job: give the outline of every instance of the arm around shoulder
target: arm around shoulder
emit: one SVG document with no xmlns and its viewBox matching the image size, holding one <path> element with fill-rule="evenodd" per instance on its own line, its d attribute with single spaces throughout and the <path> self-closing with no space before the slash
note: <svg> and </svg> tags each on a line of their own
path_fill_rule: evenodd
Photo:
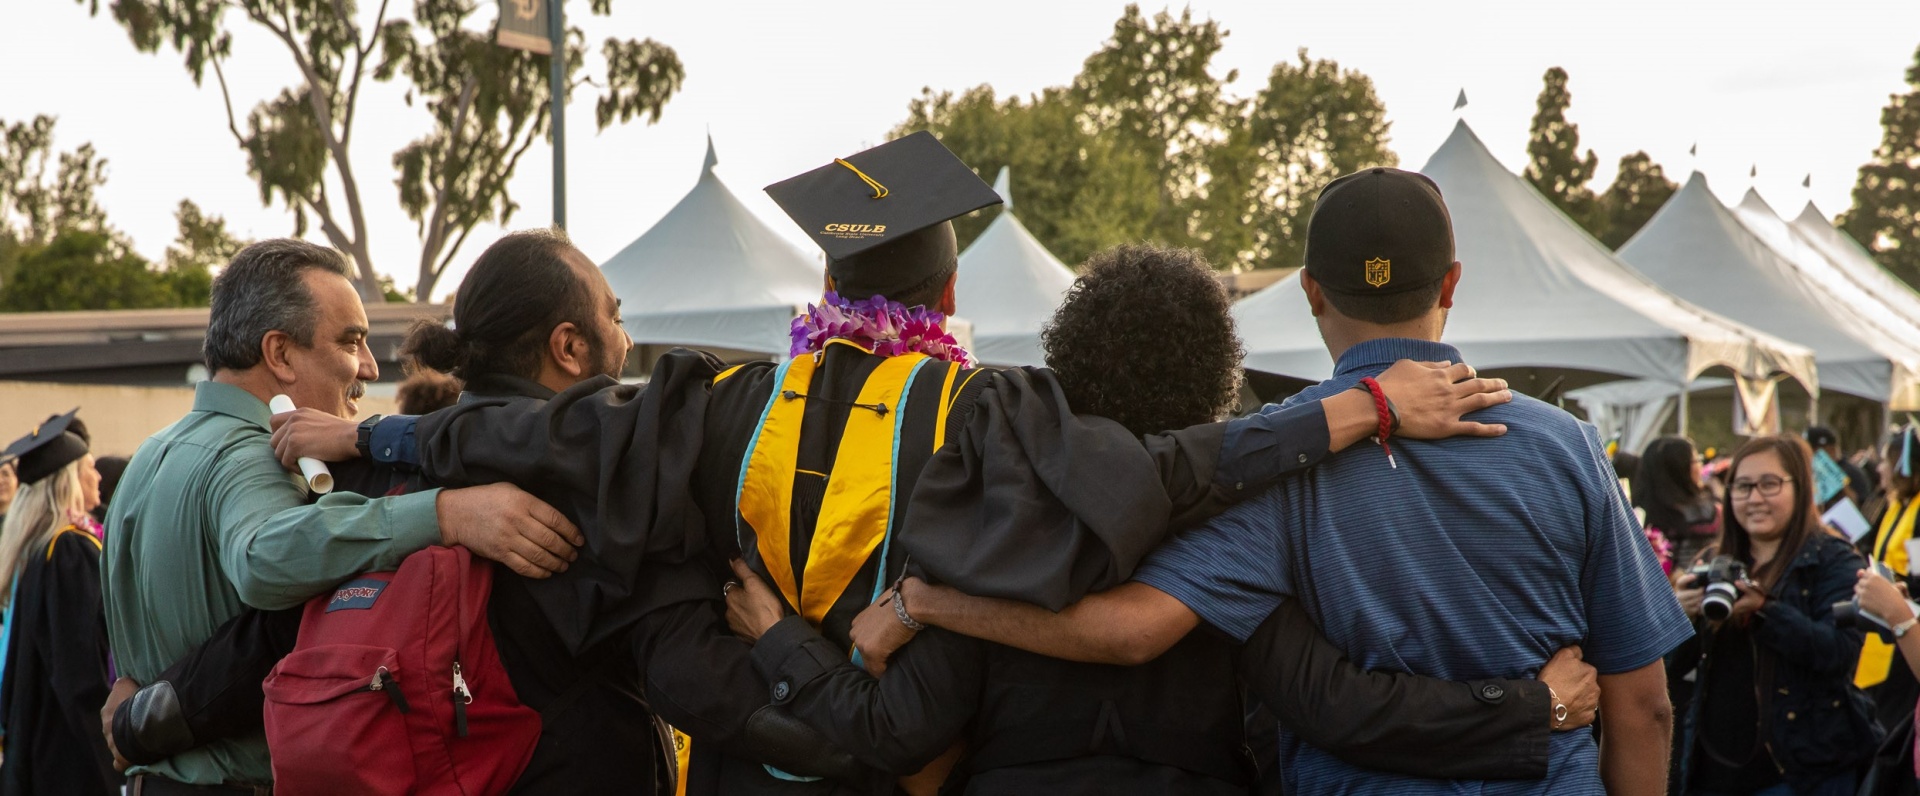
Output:
<svg viewBox="0 0 1920 796">
<path fill-rule="evenodd" d="M 1242 648 L 1241 673 L 1250 690 L 1290 729 L 1310 744 L 1357 766 L 1420 777 L 1478 779 L 1535 779 L 1547 774 L 1550 702 L 1547 686 L 1527 680 L 1444 681 L 1410 674 L 1366 671 L 1322 635 L 1297 600 L 1289 600 L 1274 611 Z"/>
<path fill-rule="evenodd" d="M 949 587 L 931 585 L 909 577 L 904 587 L 904 602 L 916 620 L 962 634 L 1065 660 L 1122 665 L 1139 665 L 1155 659 L 1198 625 L 1199 617 L 1173 596 L 1145 584 L 1130 581 L 1105 592 L 1091 594 L 1057 613 L 1024 602 L 969 596 Z"/>
<path fill-rule="evenodd" d="M 208 513 L 213 523 L 214 542 L 223 570 L 243 602 L 268 611 L 293 607 L 356 573 L 396 567 L 405 556 L 441 541 L 435 505 L 439 489 L 395 497 L 372 499 L 352 494 L 331 494 L 308 506 L 303 492 L 280 467 L 269 446 L 239 448 L 220 458 L 207 486 Z"/>
</svg>

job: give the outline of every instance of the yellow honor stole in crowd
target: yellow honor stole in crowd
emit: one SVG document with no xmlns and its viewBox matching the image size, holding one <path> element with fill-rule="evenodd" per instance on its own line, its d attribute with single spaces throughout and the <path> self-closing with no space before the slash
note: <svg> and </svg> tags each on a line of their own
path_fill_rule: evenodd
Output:
<svg viewBox="0 0 1920 796">
<path fill-rule="evenodd" d="M 885 560 L 895 516 L 897 462 L 909 389 L 923 366 L 947 368 L 935 420 L 933 450 L 942 446 L 959 365 L 912 352 L 885 358 L 866 378 L 850 411 L 835 457 L 807 555 L 804 578 L 796 578 L 791 553 L 792 504 L 806 404 L 821 353 L 804 354 L 781 365 L 775 375 L 776 386 L 761 417 L 756 435 L 742 464 L 736 502 L 740 525 L 752 528 L 761 563 L 789 605 L 817 629 L 877 549 L 882 553 L 872 598 L 876 600 L 888 584 Z M 676 732 L 682 788 L 687 774 L 691 739 Z M 767 767 L 770 774 L 783 780 L 812 780 Z M 825 346 L 848 345 L 871 354 L 872 350 L 843 339 L 833 339 Z"/>
<path fill-rule="evenodd" d="M 743 466 L 737 502 L 741 522 L 753 529 L 761 561 L 772 581 L 796 612 L 817 628 L 871 556 L 888 537 L 894 506 L 892 494 L 903 401 L 914 376 L 931 358 L 914 352 L 884 359 L 862 385 L 837 450 L 807 556 L 804 580 L 793 572 L 790 544 L 793 490 L 808 392 L 820 355 L 804 355 L 781 365 L 777 383 Z M 854 344 L 835 339 L 828 346 Z"/>
<path fill-rule="evenodd" d="M 1890 499 L 1873 544 L 1873 559 L 1884 563 L 1897 574 L 1904 576 L 1908 574 L 1911 563 L 1907 549 L 1907 542 L 1912 539 L 1917 510 L 1920 510 L 1920 499 L 1910 500 L 1904 507 L 1899 501 Z M 1895 655 L 1895 647 L 1882 639 L 1877 633 L 1867 633 L 1853 681 L 1857 687 L 1865 688 L 1880 684 L 1888 678 Z"/>
</svg>

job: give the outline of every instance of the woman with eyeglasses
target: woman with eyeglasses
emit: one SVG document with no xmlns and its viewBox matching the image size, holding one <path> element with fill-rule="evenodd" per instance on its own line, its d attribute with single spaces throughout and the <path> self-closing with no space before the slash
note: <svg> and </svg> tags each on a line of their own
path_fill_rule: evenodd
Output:
<svg viewBox="0 0 1920 796">
<path fill-rule="evenodd" d="M 1695 694 L 1680 723 L 1676 778 L 1679 792 L 1709 796 L 1748 794 L 1763 796 L 1852 796 L 1860 772 L 1872 757 L 1880 737 L 1868 699 L 1852 682 L 1864 633 L 1834 624 L 1831 605 L 1850 599 L 1863 561 L 1843 537 L 1827 532 L 1814 508 L 1810 448 L 1795 436 L 1771 436 L 1748 441 L 1733 456 L 1721 538 L 1698 558 L 1703 563 L 1676 580 L 1676 597 L 1696 623 L 1697 635 L 1670 656 L 1669 679 L 1693 678 Z M 1711 563 L 1723 556 L 1745 569 L 1734 581 L 1730 612 L 1721 620 L 1710 619 L 1707 569 L 1729 570 Z"/>
</svg>

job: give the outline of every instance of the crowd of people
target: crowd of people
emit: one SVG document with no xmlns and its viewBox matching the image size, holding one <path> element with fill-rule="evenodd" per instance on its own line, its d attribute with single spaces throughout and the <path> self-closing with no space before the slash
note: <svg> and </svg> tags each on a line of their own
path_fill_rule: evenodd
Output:
<svg viewBox="0 0 1920 796">
<path fill-rule="evenodd" d="M 930 135 L 916 133 L 768 188 L 828 256 L 823 297 L 794 322 L 787 358 L 734 365 L 682 348 L 662 356 L 643 385 L 618 380 L 630 353 L 617 298 L 593 264 L 558 231 L 512 232 L 486 248 L 457 290 L 451 323 L 421 321 L 404 343 L 403 415 L 358 417 L 366 384 L 378 378 L 365 312 L 339 252 L 286 238 L 248 245 L 217 276 L 194 408 L 115 468 L 95 461 L 81 410 L 55 416 L 0 454 L 0 593 L 6 597 L 0 793 L 1041 794 L 1453 793 L 1774 794 L 1904 793 L 1915 787 L 1911 740 L 1920 646 L 1903 582 L 1919 493 L 1906 430 L 1881 450 L 1878 483 L 1835 466 L 1832 433 L 1750 439 L 1715 479 L 1685 438 L 1656 440 L 1623 480 L 1594 427 L 1484 377 L 1441 339 L 1465 265 L 1439 188 L 1419 173 L 1371 168 L 1326 185 L 1310 219 L 1301 284 L 1336 368 L 1332 377 L 1282 402 L 1236 417 L 1242 354 L 1225 293 L 1197 253 L 1136 244 L 1088 260 L 1043 335 L 1047 368 L 980 368 L 943 324 L 955 308 L 957 249 L 950 221 L 998 198 Z M 1836 468 L 1842 495 L 1881 517 L 1857 548 L 1820 520 Z"/>
</svg>

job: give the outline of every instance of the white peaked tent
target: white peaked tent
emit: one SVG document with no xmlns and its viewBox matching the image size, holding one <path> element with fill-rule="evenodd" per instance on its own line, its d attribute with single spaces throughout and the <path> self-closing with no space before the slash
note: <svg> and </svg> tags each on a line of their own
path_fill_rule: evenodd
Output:
<svg viewBox="0 0 1920 796">
<path fill-rule="evenodd" d="M 791 320 L 820 295 L 824 281 L 823 267 L 775 232 L 746 208 L 713 172 L 717 160 L 710 138 L 705 161 L 696 185 L 651 228 L 600 266 L 622 305 L 623 322 L 634 342 L 726 348 L 759 353 L 786 354 Z"/>
<path fill-rule="evenodd" d="M 1040 339 L 1041 327 L 1050 319 L 1075 277 L 1072 271 L 1051 254 L 1027 231 L 1014 214 L 1008 169 L 1002 167 L 994 187 L 1005 203 L 1002 212 L 959 258 L 955 307 L 973 324 L 973 354 L 982 363 L 1005 366 L 1045 364 Z"/>
<path fill-rule="evenodd" d="M 1835 227 L 1809 202 L 1799 216 L 1792 221 L 1792 226 L 1814 244 L 1827 258 L 1871 293 L 1910 321 L 1920 323 L 1920 295 L 1904 282 L 1881 267 L 1864 248 L 1845 233 Z"/>
<path fill-rule="evenodd" d="M 1887 403 L 1894 409 L 1912 408 L 1920 394 L 1920 356 L 1892 339 L 1889 332 L 1875 329 L 1870 321 L 1825 290 L 1784 255 L 1769 247 L 1713 196 L 1704 177 L 1697 172 L 1619 252 L 1621 258 L 1669 290 L 1696 303 L 1814 350 L 1823 388 Z"/>
<path fill-rule="evenodd" d="M 1439 184 L 1451 212 L 1463 274 L 1444 339 L 1459 348 L 1466 360 L 1479 368 L 1540 367 L 1574 369 L 1684 385 L 1710 367 L 1725 366 L 1745 380 L 1761 382 L 1783 372 L 1818 390 L 1811 352 L 1696 307 L 1655 286 L 1621 262 L 1517 176 L 1505 169 L 1462 121 L 1421 171 Z M 1237 303 L 1234 314 L 1248 346 L 1247 367 L 1313 381 L 1328 376 L 1332 367 L 1295 274 Z"/>
<path fill-rule="evenodd" d="M 1793 263 L 1802 275 L 1861 321 L 1903 345 L 1907 350 L 1920 352 L 1920 325 L 1892 306 L 1890 300 L 1841 266 L 1807 235 L 1782 218 L 1755 190 L 1749 189 L 1732 211 L 1741 224 L 1775 251 Z"/>
</svg>

